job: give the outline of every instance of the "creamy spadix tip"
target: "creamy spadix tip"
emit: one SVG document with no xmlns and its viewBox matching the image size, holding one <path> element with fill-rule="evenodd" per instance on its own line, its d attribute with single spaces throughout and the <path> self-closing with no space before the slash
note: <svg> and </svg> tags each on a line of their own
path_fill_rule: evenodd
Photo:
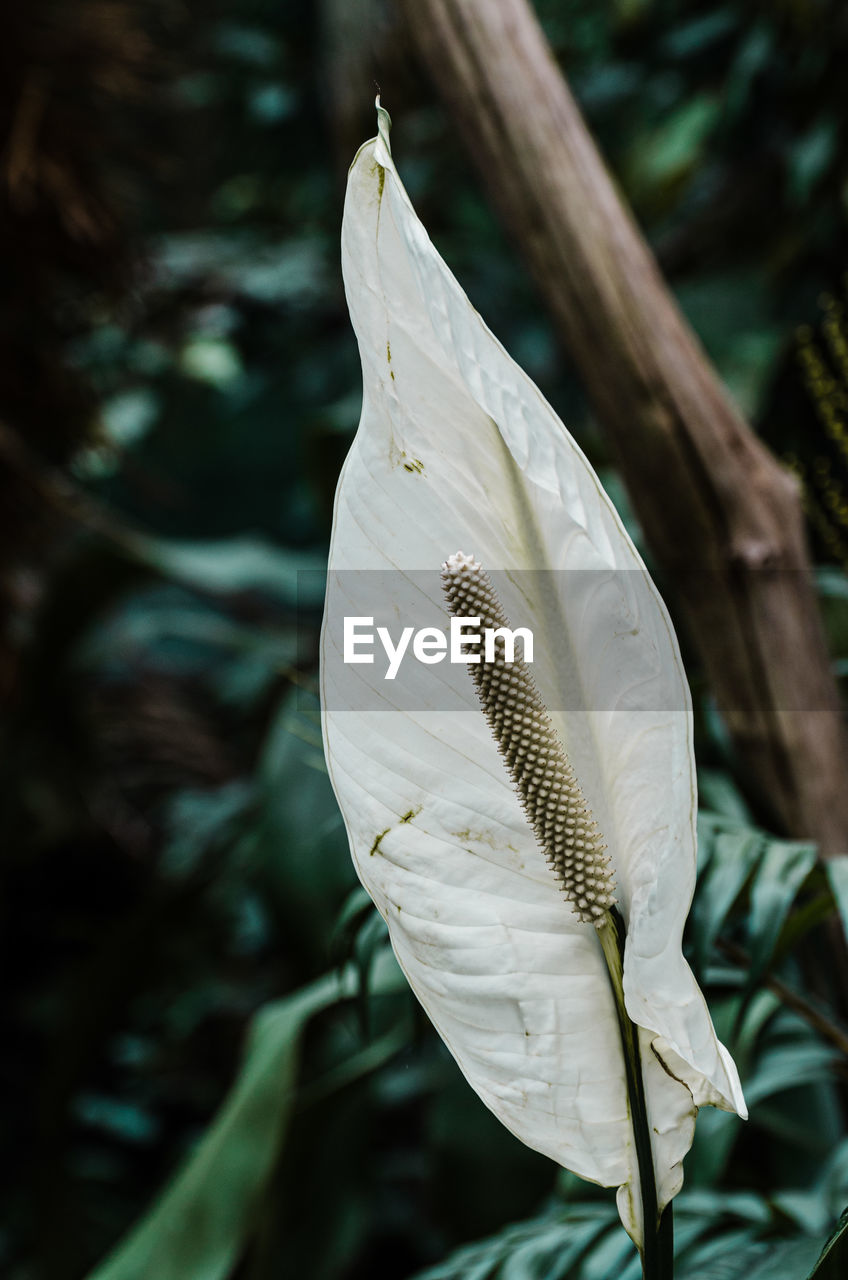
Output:
<svg viewBox="0 0 848 1280">
<path fill-rule="evenodd" d="M 473 634 L 464 641 L 463 653 L 479 660 L 468 664 L 482 710 L 517 791 L 523 809 L 546 860 L 576 915 L 584 922 L 601 926 L 615 901 L 612 869 L 606 846 L 570 762 L 542 700 L 527 662 L 515 650 L 508 656 L 505 636 L 497 634 L 511 626 L 488 574 L 474 557 L 458 550 L 442 564 L 442 582 L 450 613 L 457 618 L 478 618 Z M 486 656 L 481 635 L 494 632 L 494 646 Z"/>
</svg>

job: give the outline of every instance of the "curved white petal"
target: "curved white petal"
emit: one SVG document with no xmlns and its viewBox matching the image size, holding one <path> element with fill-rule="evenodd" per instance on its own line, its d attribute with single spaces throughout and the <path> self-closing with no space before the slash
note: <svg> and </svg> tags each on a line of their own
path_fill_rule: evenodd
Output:
<svg viewBox="0 0 848 1280">
<path fill-rule="evenodd" d="M 640 1236 L 632 1189 L 638 1189 L 621 1050 L 606 968 L 594 929 L 579 922 L 562 898 L 524 816 L 463 667 L 404 662 L 394 682 L 383 679 L 384 663 L 346 665 L 342 659 L 342 616 L 378 616 L 380 592 L 393 625 L 447 625 L 438 568 L 456 550 L 472 553 L 493 575 L 512 626 L 532 626 L 535 639 L 534 677 L 610 850 L 628 931 L 624 979 L 628 1012 L 640 1027 L 661 1205 L 681 1186 L 680 1161 L 691 1143 L 695 1104 L 708 1102 L 745 1112 L 736 1069 L 714 1034 L 708 1011 L 679 947 L 695 875 L 695 799 L 690 700 L 675 637 L 666 610 L 594 472 L 548 404 L 483 323 L 425 234 L 396 173 L 388 145 L 388 117 L 380 111 L 380 135 L 361 148 L 350 171 L 342 240 L 345 285 L 364 370 L 363 416 L 337 491 L 322 653 L 322 695 L 327 760 L 360 877 L 389 926 L 394 949 L 411 985 L 476 1092 L 520 1139 L 583 1176 L 607 1185 L 624 1185 L 618 1201 L 627 1229 Z"/>
</svg>

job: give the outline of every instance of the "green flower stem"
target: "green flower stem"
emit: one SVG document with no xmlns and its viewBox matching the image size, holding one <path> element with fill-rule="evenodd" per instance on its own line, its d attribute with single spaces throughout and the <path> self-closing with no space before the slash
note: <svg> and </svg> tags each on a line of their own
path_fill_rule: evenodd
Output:
<svg viewBox="0 0 848 1280">
<path fill-rule="evenodd" d="M 606 913 L 598 934 L 606 961 L 615 1001 L 625 1066 L 627 1086 L 639 1175 L 643 1224 L 642 1270 L 644 1280 L 673 1280 L 673 1223 L 671 1205 L 659 1214 L 649 1124 L 641 1064 L 637 1027 L 628 1016 L 625 1007 L 622 978 L 625 931 L 624 922 L 616 907 Z"/>
</svg>

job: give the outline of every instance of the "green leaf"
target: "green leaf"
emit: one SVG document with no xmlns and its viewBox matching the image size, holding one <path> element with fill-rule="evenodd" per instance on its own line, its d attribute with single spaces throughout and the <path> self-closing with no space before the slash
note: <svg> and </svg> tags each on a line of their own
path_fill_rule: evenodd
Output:
<svg viewBox="0 0 848 1280">
<path fill-rule="evenodd" d="M 293 1107 L 301 1035 L 309 1018 L 355 990 L 355 972 L 350 966 L 340 976 L 329 974 L 293 994 L 259 1009 L 250 1026 L 242 1069 L 209 1129 L 146 1215 L 134 1226 L 109 1257 L 90 1274 L 89 1280 L 209 1280 L 220 1280 L 229 1274 L 246 1240 L 258 1198 L 274 1166 Z M 398 979 L 391 959 L 380 977 L 386 990 Z"/>
<path fill-rule="evenodd" d="M 763 989 L 754 994 L 740 1015 L 734 1011 L 734 1002 L 728 1002 L 726 1009 L 726 1016 L 736 1018 L 738 1025 L 738 1031 L 734 1042 L 736 1053 L 748 1069 L 755 1056 L 757 1042 L 764 1029 L 781 1007 L 780 999 L 771 990 Z M 751 1072 L 746 1069 L 746 1077 Z"/>
<path fill-rule="evenodd" d="M 676 1280 L 739 1280 L 749 1272 L 754 1264 L 763 1258 L 768 1248 L 763 1242 L 755 1240 L 749 1228 L 730 1232 L 718 1238 L 713 1238 L 693 1252 L 683 1267 L 676 1267 Z"/>
<path fill-rule="evenodd" d="M 280 548 L 261 538 L 244 536 L 217 541 L 188 541 L 134 534 L 127 538 L 128 549 L 140 560 L 165 576 L 196 590 L 213 595 L 255 591 L 308 605 L 317 605 L 323 598 L 323 556 L 317 552 L 297 552 Z"/>
<path fill-rule="evenodd" d="M 555 1260 L 557 1251 L 562 1242 L 562 1228 L 558 1226 L 546 1231 L 540 1230 L 511 1253 L 506 1259 L 499 1274 L 499 1280 L 533 1280 L 540 1274 L 547 1273 L 550 1265 Z"/>
<path fill-rule="evenodd" d="M 710 810 L 723 817 L 732 819 L 749 826 L 753 824 L 751 812 L 734 781 L 725 771 L 702 767 L 697 770 L 699 802 L 705 810 Z"/>
<path fill-rule="evenodd" d="M 358 931 L 373 910 L 371 901 L 364 889 L 358 883 L 350 892 L 344 902 L 334 923 L 329 945 L 329 953 L 333 960 L 340 963 L 349 958 Z"/>
<path fill-rule="evenodd" d="M 563 1217 L 559 1209 L 521 1223 L 509 1226 L 495 1236 L 458 1249 L 443 1262 L 416 1275 L 415 1280 L 486 1280 L 490 1276 L 499 1280 L 566 1280 L 578 1274 L 577 1266 L 597 1248 L 606 1251 L 607 1236 L 613 1235 L 616 1253 L 620 1248 L 638 1264 L 638 1258 L 614 1218 L 614 1209 L 610 1204 L 574 1204 Z M 579 1275 L 586 1280 L 587 1273 L 581 1269 Z"/>
<path fill-rule="evenodd" d="M 831 167 L 837 152 L 839 141 L 839 128 L 836 120 L 828 116 L 817 120 L 809 130 L 793 141 L 789 149 L 787 158 L 788 180 L 790 196 L 799 206 L 807 203 L 814 189 Z"/>
<path fill-rule="evenodd" d="M 663 52 L 674 59 L 682 59 L 692 56 L 702 56 L 705 49 L 726 38 L 735 31 L 738 25 L 738 14 L 728 7 L 722 7 L 676 25 L 664 37 L 661 45 Z"/>
<path fill-rule="evenodd" d="M 379 1069 L 410 1042 L 411 1030 L 408 1020 L 404 1021 L 351 1055 L 313 1082 L 299 1090 L 298 1111 L 319 1104 L 329 1096 Z"/>
<path fill-rule="evenodd" d="M 810 1259 L 815 1256 L 816 1242 L 809 1237 L 786 1240 L 751 1241 L 747 1233 L 728 1232 L 725 1236 L 711 1242 L 706 1250 L 700 1251 L 690 1259 L 687 1266 L 677 1271 L 678 1280 L 802 1280 Z"/>
<path fill-rule="evenodd" d="M 608 1220 L 567 1223 L 561 1250 L 556 1259 L 552 1260 L 549 1270 L 545 1272 L 546 1280 L 566 1280 L 573 1268 L 584 1254 L 590 1251 L 601 1237 L 611 1233 L 617 1235 L 617 1226 Z"/>
<path fill-rule="evenodd" d="M 837 906 L 844 933 L 848 938 L 848 855 L 840 855 L 826 860 L 825 868 L 830 887 Z"/>
<path fill-rule="evenodd" d="M 837 1277 L 843 1277 L 848 1269 L 848 1207 L 843 1212 L 836 1226 L 824 1246 L 813 1268 L 809 1274 L 808 1280 L 812 1280 L 817 1276 L 822 1280 L 837 1280 Z"/>
<path fill-rule="evenodd" d="M 770 1248 L 768 1256 L 760 1264 L 744 1272 L 748 1280 L 800 1280 L 807 1275 L 807 1270 L 816 1256 L 817 1242 L 810 1238 L 801 1238 L 773 1244 Z"/>
<path fill-rule="evenodd" d="M 793 910 L 782 931 L 772 959 L 772 964 L 776 965 L 798 945 L 799 941 L 833 915 L 834 906 L 833 895 L 829 888 L 826 876 L 821 867 L 817 867 L 808 879 L 805 886 L 809 893 L 804 902 Z"/>
<path fill-rule="evenodd" d="M 720 834 L 715 840 L 708 869 L 697 889 L 696 910 L 693 923 L 696 965 L 702 973 L 708 962 L 711 948 L 735 902 L 747 881 L 762 851 L 763 839 L 757 832 L 743 831 Z"/>
<path fill-rule="evenodd" d="M 631 149 L 628 159 L 628 175 L 631 187 L 638 197 L 650 196 L 656 188 L 662 189 L 683 179 L 701 159 L 707 144 L 720 119 L 721 106 L 718 97 L 707 93 L 700 93 L 691 97 L 673 112 L 669 112 L 662 124 L 639 136 Z"/>
<path fill-rule="evenodd" d="M 841 1058 L 839 1052 L 829 1046 L 814 1042 L 805 1044 L 794 1040 L 777 1045 L 764 1054 L 753 1077 L 746 1080 L 745 1091 L 750 1106 L 763 1099 L 788 1089 L 808 1084 L 815 1080 L 829 1079 L 834 1065 Z"/>
<path fill-rule="evenodd" d="M 768 968 L 782 929 L 797 894 L 816 862 L 816 850 L 814 845 L 788 842 L 769 842 L 752 886 L 749 921 L 751 968 L 749 976 L 749 988 L 753 988 Z"/>
<path fill-rule="evenodd" d="M 582 1280 L 608 1280 L 612 1276 L 620 1276 L 624 1268 L 629 1262 L 633 1255 L 632 1245 L 622 1231 L 610 1231 L 605 1234 L 584 1261 L 580 1272 Z"/>
</svg>

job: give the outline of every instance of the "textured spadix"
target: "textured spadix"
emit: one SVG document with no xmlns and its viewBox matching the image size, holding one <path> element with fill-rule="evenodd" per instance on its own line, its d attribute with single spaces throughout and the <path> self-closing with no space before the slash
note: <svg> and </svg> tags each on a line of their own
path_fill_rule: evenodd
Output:
<svg viewBox="0 0 848 1280">
<path fill-rule="evenodd" d="M 547 861 L 578 919 L 598 926 L 615 901 L 610 863 L 602 837 L 537 689 L 528 665 L 519 652 L 507 658 L 505 636 L 497 635 L 491 660 L 486 661 L 483 641 L 465 643 L 463 649 L 478 660 L 469 666 L 482 708 L 517 791 L 523 809 Z M 510 625 L 487 573 L 474 558 L 458 552 L 446 560 L 441 573 L 450 614 L 458 618 L 478 618 L 481 632 L 510 630 Z"/>
<path fill-rule="evenodd" d="M 676 1194 L 698 1104 L 745 1110 L 734 1065 L 714 1034 L 707 1008 L 680 950 L 695 874 L 695 798 L 690 700 L 671 623 L 636 551 L 584 456 L 535 387 L 488 330 L 433 247 L 409 202 L 391 159 L 386 113 L 379 112 L 379 137 L 361 147 L 349 174 L 342 247 L 346 292 L 363 365 L 363 416 L 337 491 L 322 649 L 322 693 L 326 756 L 359 875 L 389 926 L 393 946 L 409 981 L 473 1088 L 504 1123 L 526 1143 L 587 1178 L 619 1188 L 619 1207 L 627 1229 L 640 1240 L 638 1184 L 621 1047 L 612 995 L 597 933 L 570 910 L 523 809 L 465 667 L 408 663 L 427 696 L 405 700 L 400 681 L 383 681 L 379 667 L 343 663 L 341 617 L 373 615 L 373 580 L 379 576 L 401 627 L 411 604 L 447 628 L 439 568 L 456 547 L 471 550 L 493 578 L 510 625 L 533 628 L 533 679 L 608 850 L 627 935 L 623 982 L 628 1013 L 638 1025 L 660 1206 Z"/>
</svg>

